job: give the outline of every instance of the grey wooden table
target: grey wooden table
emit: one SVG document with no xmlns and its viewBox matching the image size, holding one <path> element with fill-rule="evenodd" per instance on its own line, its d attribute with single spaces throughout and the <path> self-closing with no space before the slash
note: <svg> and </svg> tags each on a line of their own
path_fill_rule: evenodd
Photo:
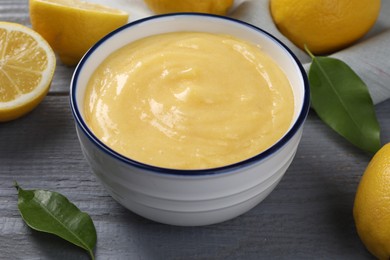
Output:
<svg viewBox="0 0 390 260">
<path fill-rule="evenodd" d="M 246 214 L 225 223 L 202 227 L 177 227 L 159 224 L 140 217 L 127 210 L 114 201 L 103 188 L 91 172 L 81 153 L 69 105 L 69 84 L 73 69 L 64 67 L 59 62 L 50 93 L 32 113 L 16 121 L 0 124 L 0 259 L 89 259 L 85 252 L 51 235 L 36 232 L 27 227 L 22 220 L 17 209 L 17 194 L 12 182 L 17 181 L 25 189 L 47 189 L 63 193 L 82 210 L 90 214 L 96 226 L 98 239 L 95 255 L 99 259 L 372 259 L 357 236 L 352 215 L 353 200 L 359 180 L 371 157 L 353 147 L 323 124 L 311 110 L 304 131 L 303 137 L 294 161 L 275 191 L 260 204 Z M 29 25 L 27 0 L 0 0 L 0 19 Z M 390 142 L 390 100 L 375 106 L 382 129 L 382 143 Z"/>
</svg>

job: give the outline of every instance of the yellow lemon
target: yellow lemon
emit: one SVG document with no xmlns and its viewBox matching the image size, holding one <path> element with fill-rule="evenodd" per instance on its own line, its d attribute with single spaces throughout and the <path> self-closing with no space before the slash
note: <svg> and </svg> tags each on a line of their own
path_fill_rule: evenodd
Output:
<svg viewBox="0 0 390 260">
<path fill-rule="evenodd" d="M 77 0 L 30 0 L 29 3 L 30 16 L 32 27 L 48 41 L 63 63 L 70 66 L 76 65 L 88 49 L 99 40 L 108 33 L 128 22 L 128 15 L 126 12 L 101 5 Z"/>
<path fill-rule="evenodd" d="M 10 121 L 19 117 L 27 113 L 37 106 L 47 94 L 53 77 L 56 65 L 56 58 L 54 53 L 49 45 L 38 33 L 27 27 L 19 24 L 6 22 L 0 22 L 0 118 L 0 122 Z"/>
<path fill-rule="evenodd" d="M 152 11 L 159 14 L 167 13 L 184 12 L 190 12 L 209 13 L 214 14 L 225 15 L 233 4 L 234 0 L 145 0 L 145 2 Z"/>
<path fill-rule="evenodd" d="M 355 199 L 353 213 L 358 234 L 362 241 L 370 252 L 379 259 L 389 259 L 390 255 L 390 143 L 388 143 L 377 152 L 366 169 L 358 187 Z"/>
<path fill-rule="evenodd" d="M 327 54 L 341 49 L 348 46 L 366 34 L 375 23 L 378 18 L 381 4 L 380 0 L 296 0 L 270 0 L 270 8 L 273 19 L 279 30 L 296 45 L 301 48 L 306 44 L 311 52 L 315 54 Z"/>
</svg>

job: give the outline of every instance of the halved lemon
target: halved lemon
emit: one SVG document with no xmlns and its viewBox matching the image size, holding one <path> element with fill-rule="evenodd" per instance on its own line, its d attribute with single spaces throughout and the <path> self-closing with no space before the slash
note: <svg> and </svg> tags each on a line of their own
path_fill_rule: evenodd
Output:
<svg viewBox="0 0 390 260">
<path fill-rule="evenodd" d="M 28 27 L 16 23 L 4 22 L 0 22 L 0 118 L 0 122 L 9 121 L 20 117 L 29 112 L 37 106 L 47 94 L 53 77 L 56 65 L 56 58 L 54 53 L 49 44 L 37 33 Z"/>
<path fill-rule="evenodd" d="M 32 28 L 43 36 L 48 42 L 64 64 L 71 66 L 76 65 L 89 48 L 104 36 L 110 32 L 127 23 L 129 15 L 124 11 L 103 5 L 77 0 L 29 0 L 29 5 L 30 17 Z"/>
</svg>

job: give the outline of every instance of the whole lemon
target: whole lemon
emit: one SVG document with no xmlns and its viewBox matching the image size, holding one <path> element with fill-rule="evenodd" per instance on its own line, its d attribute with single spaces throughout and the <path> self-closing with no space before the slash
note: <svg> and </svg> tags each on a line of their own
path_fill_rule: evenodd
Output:
<svg viewBox="0 0 390 260">
<path fill-rule="evenodd" d="M 366 169 L 358 187 L 354 204 L 353 213 L 358 234 L 362 241 L 370 252 L 379 259 L 389 259 L 390 255 L 390 143 L 388 143 L 377 152 Z"/>
<path fill-rule="evenodd" d="M 183 12 L 193 12 L 208 13 L 222 15 L 226 14 L 233 4 L 234 0 L 145 0 L 145 2 L 152 11 L 158 14 L 168 13 Z"/>
<path fill-rule="evenodd" d="M 274 21 L 279 30 L 296 45 L 303 49 L 306 44 L 311 52 L 315 54 L 327 54 L 341 49 L 348 46 L 366 34 L 375 23 L 379 15 L 381 2 L 378 0 L 284 0 L 270 0 L 270 10 Z"/>
</svg>

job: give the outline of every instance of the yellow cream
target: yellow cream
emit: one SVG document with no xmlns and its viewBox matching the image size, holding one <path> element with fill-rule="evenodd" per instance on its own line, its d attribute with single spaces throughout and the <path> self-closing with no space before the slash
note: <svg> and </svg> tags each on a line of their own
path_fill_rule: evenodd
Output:
<svg viewBox="0 0 390 260">
<path fill-rule="evenodd" d="M 127 45 L 110 55 L 97 69 L 89 81 L 85 98 L 85 117 L 88 125 L 97 137 L 117 152 L 136 161 L 161 167 L 180 169 L 204 169 L 232 164 L 249 158 L 267 149 L 280 139 L 290 127 L 294 111 L 294 98 L 288 79 L 279 67 L 260 47 L 227 35 L 192 32 L 181 32 L 164 34 L 148 37 Z"/>
</svg>

